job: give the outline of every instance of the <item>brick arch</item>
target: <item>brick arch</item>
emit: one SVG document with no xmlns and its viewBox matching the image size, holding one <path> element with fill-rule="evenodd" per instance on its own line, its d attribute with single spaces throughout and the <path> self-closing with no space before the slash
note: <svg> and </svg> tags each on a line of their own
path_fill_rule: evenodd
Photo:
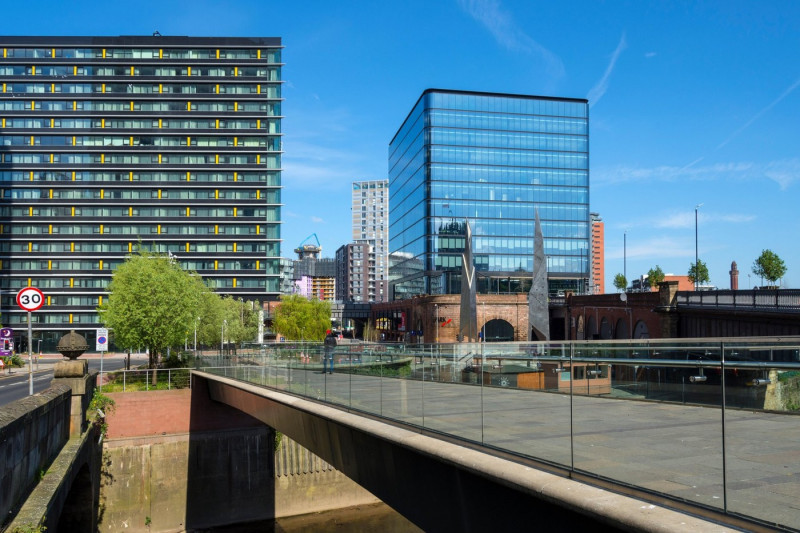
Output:
<svg viewBox="0 0 800 533">
<path fill-rule="evenodd" d="M 613 327 L 611 321 L 607 317 L 603 316 L 600 321 L 599 330 L 600 339 L 604 340 L 613 339 Z"/>
<path fill-rule="evenodd" d="M 639 320 L 636 324 L 634 328 L 633 337 L 635 339 L 645 339 L 650 338 L 649 330 L 646 323 L 642 320 Z"/>
<path fill-rule="evenodd" d="M 488 320 L 485 325 L 486 339 L 487 342 L 493 342 L 514 341 L 515 331 L 513 324 L 503 318 L 493 318 L 495 319 Z"/>
<path fill-rule="evenodd" d="M 616 325 L 614 329 L 614 339 L 629 339 L 631 338 L 628 326 L 628 323 L 625 317 L 617 319 Z"/>
<path fill-rule="evenodd" d="M 586 327 L 586 339 L 592 340 L 596 338 L 595 337 L 599 335 L 599 331 L 597 321 L 594 316 L 590 315 L 587 320 Z"/>
</svg>

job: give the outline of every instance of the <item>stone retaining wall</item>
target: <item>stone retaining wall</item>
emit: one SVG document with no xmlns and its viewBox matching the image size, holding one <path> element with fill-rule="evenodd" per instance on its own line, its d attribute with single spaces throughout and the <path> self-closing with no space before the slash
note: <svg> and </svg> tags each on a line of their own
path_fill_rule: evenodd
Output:
<svg viewBox="0 0 800 533">
<path fill-rule="evenodd" d="M 15 512 L 58 454 L 69 438 L 71 401 L 71 388 L 64 384 L 54 386 L 43 392 L 6 405 L 0 412 L 0 517 L 7 517 Z"/>
</svg>

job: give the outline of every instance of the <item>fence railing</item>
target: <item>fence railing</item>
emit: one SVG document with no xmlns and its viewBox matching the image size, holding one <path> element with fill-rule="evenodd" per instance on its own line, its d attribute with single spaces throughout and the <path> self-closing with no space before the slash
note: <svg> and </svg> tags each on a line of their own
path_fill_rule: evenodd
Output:
<svg viewBox="0 0 800 533">
<path fill-rule="evenodd" d="M 778 289 L 776 290 L 729 290 L 707 291 L 681 291 L 676 294 L 676 300 L 678 307 L 685 306 L 690 307 L 694 306 L 757 310 L 762 311 L 795 312 L 800 313 L 800 289 Z"/>
<path fill-rule="evenodd" d="M 800 339 L 783 339 L 677 342 L 673 340 L 540 343 L 501 343 L 430 345 L 340 345 L 332 352 L 315 343 L 270 345 L 233 358 L 204 358 L 201 369 L 487 446 L 598 479 L 695 508 L 704 508 L 770 527 L 793 530 L 800 524 L 800 508 L 787 484 L 800 481 Z M 334 374 L 322 373 L 330 357 L 334 363 Z"/>
<path fill-rule="evenodd" d="M 179 389 L 190 388 L 191 382 L 191 368 L 176 368 L 174 369 L 151 369 L 121 370 L 106 372 L 98 376 L 98 386 L 102 392 L 124 392 Z"/>
</svg>

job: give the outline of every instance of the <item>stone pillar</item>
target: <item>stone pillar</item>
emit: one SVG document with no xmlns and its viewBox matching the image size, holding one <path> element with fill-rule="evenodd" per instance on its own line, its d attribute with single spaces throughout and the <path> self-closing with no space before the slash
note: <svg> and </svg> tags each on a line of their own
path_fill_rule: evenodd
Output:
<svg viewBox="0 0 800 533">
<path fill-rule="evenodd" d="M 54 366 L 54 375 L 53 384 L 67 384 L 72 390 L 72 396 L 70 420 L 70 438 L 81 435 L 87 426 L 86 413 L 89 404 L 92 398 L 96 382 L 97 371 L 88 372 L 88 361 L 75 359 L 58 362 Z"/>
<path fill-rule="evenodd" d="M 655 310 L 660 313 L 661 333 L 661 338 L 677 338 L 678 334 L 678 322 L 679 316 L 677 312 L 676 301 L 676 297 L 678 290 L 678 281 L 667 281 L 659 283 L 659 307 Z"/>
</svg>

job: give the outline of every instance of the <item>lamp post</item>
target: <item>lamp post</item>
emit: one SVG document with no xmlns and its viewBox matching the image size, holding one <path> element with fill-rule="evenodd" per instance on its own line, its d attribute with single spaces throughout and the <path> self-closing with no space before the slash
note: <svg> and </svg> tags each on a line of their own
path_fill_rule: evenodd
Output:
<svg viewBox="0 0 800 533">
<path fill-rule="evenodd" d="M 440 328 L 439 319 L 439 308 L 438 304 L 434 304 L 436 316 L 435 330 L 436 332 L 435 339 L 435 341 L 438 345 L 439 339 L 439 326 Z"/>
<path fill-rule="evenodd" d="M 243 326 L 243 316 L 244 304 L 243 299 L 241 296 L 239 299 L 241 308 L 241 312 L 240 313 L 241 317 L 240 317 L 242 328 Z"/>
<path fill-rule="evenodd" d="M 195 321 L 194 334 L 194 353 L 195 357 L 197 353 L 197 331 L 198 323 L 201 317 L 197 317 Z"/>
<path fill-rule="evenodd" d="M 626 229 L 624 233 L 623 256 L 623 276 L 625 280 L 626 287 L 624 288 L 623 292 L 627 292 L 627 254 L 626 249 L 627 233 Z"/>
<path fill-rule="evenodd" d="M 698 289 L 699 283 L 699 265 L 698 242 L 698 210 L 703 204 L 701 203 L 696 205 L 695 210 L 695 249 L 696 253 L 695 266 L 695 281 L 695 291 L 699 290 Z"/>
<path fill-rule="evenodd" d="M 220 350 L 221 357 L 224 356 L 224 334 L 225 328 L 227 325 L 227 321 L 225 318 L 222 323 L 221 332 L 221 352 Z"/>
</svg>

